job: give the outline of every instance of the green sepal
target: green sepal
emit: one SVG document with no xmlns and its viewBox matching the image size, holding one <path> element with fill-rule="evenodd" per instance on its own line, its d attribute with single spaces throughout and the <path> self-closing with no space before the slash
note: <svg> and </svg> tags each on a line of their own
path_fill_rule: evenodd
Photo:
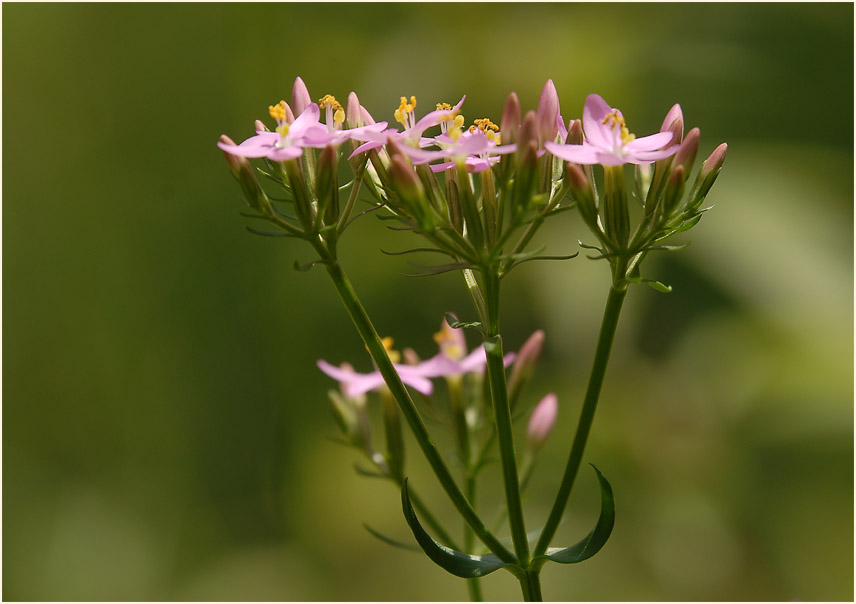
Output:
<svg viewBox="0 0 856 604">
<path fill-rule="evenodd" d="M 435 541 L 422 527 L 419 523 L 410 501 L 407 488 L 407 480 L 405 480 L 402 489 L 402 505 L 406 520 L 411 529 L 418 544 L 430 559 L 446 571 L 456 576 L 468 579 L 481 577 L 491 573 L 501 568 L 514 566 L 513 564 L 503 562 L 494 555 L 476 556 L 464 554 L 442 545 Z"/>
<path fill-rule="evenodd" d="M 601 509 L 599 518 L 595 527 L 583 540 L 568 548 L 549 548 L 546 554 L 536 557 L 533 561 L 533 565 L 536 569 L 548 561 L 564 564 L 578 563 L 592 557 L 604 546 L 611 534 L 614 525 L 615 515 L 614 495 L 611 486 L 607 480 L 594 465 L 590 464 L 597 474 L 601 493 Z"/>
</svg>

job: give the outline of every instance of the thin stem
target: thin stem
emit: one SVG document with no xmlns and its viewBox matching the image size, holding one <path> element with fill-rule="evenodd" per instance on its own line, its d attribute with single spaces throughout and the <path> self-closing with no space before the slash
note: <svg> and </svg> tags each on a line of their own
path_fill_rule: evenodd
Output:
<svg viewBox="0 0 856 604">
<path fill-rule="evenodd" d="M 529 563 L 529 547 L 523 514 L 515 450 L 513 440 L 511 415 L 507 395 L 507 387 L 501 339 L 499 332 L 499 277 L 485 270 L 486 299 L 488 323 L 485 327 L 485 348 L 487 360 L 487 370 L 499 444 L 509 521 L 515 553 L 522 568 L 526 568 Z"/>
<path fill-rule="evenodd" d="M 468 500 L 475 509 L 476 503 L 476 481 L 475 476 L 470 473 L 469 460 L 467 460 L 466 493 Z M 474 602 L 483 601 L 480 578 L 474 578 L 467 581 L 470 600 Z M 471 552 L 473 548 L 474 534 L 471 528 L 467 525 L 464 526 L 464 542 L 465 552 Z"/>
<path fill-rule="evenodd" d="M 620 282 L 610 288 L 603 317 L 593 365 L 575 437 L 557 497 L 534 551 L 536 557 L 545 553 L 561 520 L 576 476 L 581 463 L 588 436 L 594 417 L 612 346 L 623 302 L 626 295 L 626 283 Z"/>
<path fill-rule="evenodd" d="M 460 514 L 484 544 L 504 562 L 515 562 L 515 556 L 492 534 L 487 529 L 455 482 L 449 470 L 437 449 L 411 397 L 395 369 L 371 321 L 338 260 L 326 257 L 326 268 L 350 317 L 404 416 L 425 456 L 442 486 Z M 324 253 L 323 247 L 318 253 Z"/>
</svg>

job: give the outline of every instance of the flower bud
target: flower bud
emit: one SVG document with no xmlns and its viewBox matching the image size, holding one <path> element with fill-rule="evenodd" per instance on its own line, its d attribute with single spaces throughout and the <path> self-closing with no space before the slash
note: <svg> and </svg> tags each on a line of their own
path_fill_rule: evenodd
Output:
<svg viewBox="0 0 856 604">
<path fill-rule="evenodd" d="M 700 136 L 700 130 L 694 127 L 687 135 L 681 144 L 674 156 L 672 166 L 676 168 L 679 166 L 683 168 L 684 172 L 684 180 L 688 177 L 692 169 L 698 151 Z"/>
<path fill-rule="evenodd" d="M 424 188 L 416 173 L 403 154 L 400 152 L 391 157 L 389 169 L 389 175 L 391 183 L 404 206 L 405 212 L 415 219 L 425 231 L 433 231 L 433 226 L 430 221 L 430 216 L 427 212 L 427 201 Z"/>
<path fill-rule="evenodd" d="M 727 143 L 722 143 L 717 147 L 705 161 L 702 166 L 697 177 L 688 201 L 688 208 L 695 211 L 701 204 L 713 185 L 723 165 L 727 150 Z"/>
<path fill-rule="evenodd" d="M 272 206 L 267 196 L 256 179 L 255 172 L 246 158 L 234 155 L 223 150 L 227 165 L 231 173 L 241 186 L 247 204 L 267 217 L 272 214 Z M 226 135 L 221 135 L 220 144 L 235 146 L 234 141 Z"/>
<path fill-rule="evenodd" d="M 306 86 L 302 79 L 298 76 L 294 81 L 291 99 L 291 104 L 295 115 L 299 116 L 312 102 L 310 95 Z"/>
<path fill-rule="evenodd" d="M 254 123 L 254 128 L 257 133 L 262 132 L 269 131 L 267 127 L 262 121 L 257 119 Z"/>
<path fill-rule="evenodd" d="M 372 125 L 376 123 L 370 113 L 362 106 L 360 106 L 360 112 L 363 122 L 367 125 Z"/>
<path fill-rule="evenodd" d="M 565 143 L 570 144 L 581 145 L 583 142 L 583 133 L 581 120 L 577 119 L 571 119 L 568 124 L 568 134 Z"/>
<path fill-rule="evenodd" d="M 500 124 L 500 129 L 503 144 L 511 144 L 516 141 L 521 119 L 521 110 L 518 97 L 513 91 L 507 98 L 504 108 Z"/>
<path fill-rule="evenodd" d="M 558 132 L 557 119 L 560 112 L 559 98 L 554 84 L 552 80 L 548 79 L 543 89 L 540 97 L 536 114 L 539 139 L 542 147 L 544 142 L 549 141 L 554 141 Z"/>
<path fill-rule="evenodd" d="M 660 132 L 664 132 L 669 131 L 673 132 L 674 136 L 670 144 L 678 144 L 682 142 L 683 138 L 683 130 L 684 126 L 682 110 L 679 104 L 675 104 L 669 111 L 666 116 L 661 127 Z"/>
<path fill-rule="evenodd" d="M 525 116 L 518 132 L 518 146 L 517 151 L 519 157 L 523 156 L 528 145 L 533 144 L 537 147 L 539 142 L 538 133 L 538 122 L 536 114 L 532 111 L 528 111 Z"/>
<path fill-rule="evenodd" d="M 361 109 L 358 98 L 355 92 L 350 92 L 347 100 L 346 113 L 347 124 L 348 128 L 355 128 L 363 126 L 364 123 L 360 109 Z"/>
<path fill-rule="evenodd" d="M 591 183 L 581 168 L 578 164 L 566 163 L 566 170 L 568 185 L 573 198 L 582 217 L 590 229 L 595 229 L 599 230 L 597 214 L 597 209 Z"/>
<path fill-rule="evenodd" d="M 537 404 L 530 417 L 527 429 L 527 441 L 530 448 L 535 451 L 541 448 L 549 436 L 555 424 L 558 413 L 558 402 L 555 394 L 549 393 Z"/>
<path fill-rule="evenodd" d="M 511 370 L 508 383 L 509 403 L 512 410 L 522 390 L 533 376 L 543 348 L 545 333 L 541 330 L 537 330 L 529 337 L 520 349 Z"/>
<path fill-rule="evenodd" d="M 678 165 L 671 173 L 668 179 L 664 192 L 664 207 L 667 216 L 671 215 L 677 207 L 683 194 L 686 177 L 683 166 Z"/>
</svg>

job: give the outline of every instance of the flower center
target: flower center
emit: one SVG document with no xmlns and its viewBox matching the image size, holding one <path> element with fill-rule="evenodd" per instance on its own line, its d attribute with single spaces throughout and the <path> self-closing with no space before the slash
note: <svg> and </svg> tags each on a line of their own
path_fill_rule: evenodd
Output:
<svg viewBox="0 0 856 604">
<path fill-rule="evenodd" d="M 607 125 L 613 133 L 615 138 L 616 148 L 620 148 L 635 139 L 635 135 L 629 132 L 624 119 L 619 110 L 615 109 L 602 120 L 602 124 Z"/>
<path fill-rule="evenodd" d="M 498 143 L 499 137 L 499 127 L 488 118 L 475 119 L 473 124 L 469 129 L 470 132 L 480 131 L 486 134 L 486 136 L 489 141 Z"/>
<path fill-rule="evenodd" d="M 341 105 L 334 96 L 327 94 L 319 100 L 319 107 L 322 109 L 326 109 L 326 120 L 325 122 L 329 129 L 332 128 L 339 129 L 344 121 L 345 119 L 345 113 Z"/>
<path fill-rule="evenodd" d="M 415 126 L 415 117 L 413 112 L 417 104 L 416 96 L 410 96 L 410 101 L 409 104 L 406 97 L 402 96 L 400 99 L 400 104 L 398 109 L 394 113 L 395 120 L 403 125 L 405 129 L 409 129 Z"/>
<path fill-rule="evenodd" d="M 455 361 L 462 359 L 465 355 L 466 351 L 461 347 L 459 338 L 452 329 L 444 324 L 441 330 L 434 334 L 433 338 L 440 348 L 441 352 L 448 358 Z"/>
<path fill-rule="evenodd" d="M 277 144 L 278 147 L 285 147 L 289 146 L 288 136 L 289 128 L 287 121 L 286 103 L 283 99 L 276 105 L 269 106 L 269 114 L 277 123 L 277 127 L 275 130 L 280 136 L 280 140 Z"/>
</svg>

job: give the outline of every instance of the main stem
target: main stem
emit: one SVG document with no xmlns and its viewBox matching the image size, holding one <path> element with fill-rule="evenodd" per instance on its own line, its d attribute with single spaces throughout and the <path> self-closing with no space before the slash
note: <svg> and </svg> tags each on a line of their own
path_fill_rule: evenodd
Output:
<svg viewBox="0 0 856 604">
<path fill-rule="evenodd" d="M 575 437 L 557 497 L 534 551 L 535 558 L 545 553 L 561 520 L 577 474 L 594 417 L 624 299 L 626 295 L 626 283 L 620 283 L 610 288 L 605 308 L 593 365 Z"/>
<path fill-rule="evenodd" d="M 460 514 L 483 543 L 504 562 L 516 562 L 514 555 L 497 540 L 487 529 L 455 482 L 449 470 L 437 449 L 413 401 L 390 360 L 379 336 L 338 260 L 327 257 L 326 265 L 327 271 L 351 319 L 403 414 L 425 456 L 442 486 Z"/>
<path fill-rule="evenodd" d="M 513 439 L 511 414 L 507 393 L 507 387 L 501 337 L 499 331 L 499 277 L 489 271 L 484 272 L 485 296 L 488 324 L 484 326 L 485 332 L 485 349 L 487 360 L 487 369 L 501 459 L 509 521 L 515 554 L 521 569 L 527 569 L 529 564 L 529 547 L 522 507 L 516 456 Z M 522 580 L 525 597 L 528 590 L 525 584 Z"/>
</svg>

